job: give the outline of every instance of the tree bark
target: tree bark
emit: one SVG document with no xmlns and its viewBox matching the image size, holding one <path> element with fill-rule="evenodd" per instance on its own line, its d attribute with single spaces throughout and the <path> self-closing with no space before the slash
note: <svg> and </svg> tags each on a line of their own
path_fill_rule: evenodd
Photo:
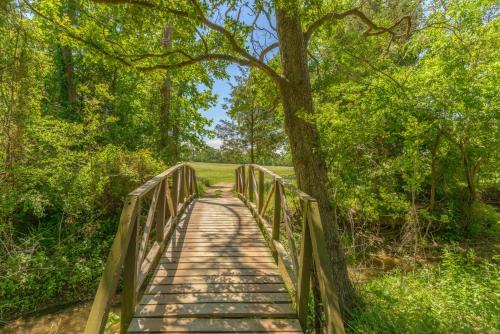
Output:
<svg viewBox="0 0 500 334">
<path fill-rule="evenodd" d="M 76 89 L 74 81 L 74 68 L 72 52 L 69 46 L 62 46 L 61 49 L 62 53 L 62 57 L 64 68 L 64 73 L 66 84 L 66 88 L 67 100 L 69 108 L 73 109 L 75 105 L 77 100 Z"/>
<path fill-rule="evenodd" d="M 161 95 L 162 97 L 160 107 L 160 115 L 158 127 L 160 133 L 159 137 L 158 148 L 160 155 L 164 160 L 168 160 L 173 157 L 169 157 L 169 144 L 171 139 L 169 133 L 171 126 L 170 122 L 171 106 L 171 81 L 169 76 L 166 76 L 162 85 L 161 90 Z"/>
<path fill-rule="evenodd" d="M 285 115 L 285 128 L 289 137 L 292 160 L 298 183 L 299 188 L 317 199 L 324 228 L 326 242 L 332 263 L 337 292 L 341 308 L 345 317 L 346 311 L 352 308 L 355 302 L 355 291 L 349 279 L 345 255 L 341 245 L 338 227 L 334 208 L 329 195 L 329 186 L 328 171 L 320 149 L 320 140 L 317 125 L 306 118 L 314 113 L 311 84 L 307 62 L 307 53 L 298 10 L 291 10 L 288 4 L 286 9 L 278 7 L 276 11 L 281 60 L 285 79 L 278 85 Z"/>
</svg>

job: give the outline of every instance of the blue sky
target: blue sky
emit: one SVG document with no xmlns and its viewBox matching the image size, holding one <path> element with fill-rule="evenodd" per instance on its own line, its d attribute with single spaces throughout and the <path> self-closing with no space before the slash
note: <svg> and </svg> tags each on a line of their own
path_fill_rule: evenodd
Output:
<svg viewBox="0 0 500 334">
<path fill-rule="evenodd" d="M 240 76 L 242 74 L 237 65 L 230 65 L 227 69 L 228 74 L 230 75 L 230 79 L 218 80 L 214 80 L 213 89 L 212 88 L 213 93 L 217 94 L 218 98 L 217 104 L 213 107 L 209 109 L 205 110 L 200 110 L 201 114 L 207 118 L 213 121 L 211 128 L 213 129 L 219 122 L 221 120 L 225 119 L 229 119 L 225 109 L 223 109 L 223 105 L 231 93 L 231 84 L 235 84 L 236 80 L 235 79 L 236 76 Z M 206 141 L 207 145 L 217 148 L 221 145 L 221 141 L 219 138 L 215 138 L 211 139 L 207 138 Z"/>
</svg>

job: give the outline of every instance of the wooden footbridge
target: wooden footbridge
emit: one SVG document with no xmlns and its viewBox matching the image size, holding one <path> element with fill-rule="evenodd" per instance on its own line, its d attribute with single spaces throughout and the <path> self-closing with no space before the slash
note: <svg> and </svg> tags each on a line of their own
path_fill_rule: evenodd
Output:
<svg viewBox="0 0 500 334">
<path fill-rule="evenodd" d="M 279 176 L 258 165 L 242 165 L 235 170 L 234 196 L 231 191 L 199 196 L 195 171 L 189 164 L 179 164 L 155 177 L 128 195 L 121 215 L 117 233 L 112 246 L 85 329 L 85 334 L 104 333 L 108 318 L 109 308 L 121 280 L 122 281 L 120 331 L 127 333 L 306 333 L 311 272 L 314 266 L 317 277 L 325 319 L 326 333 L 344 333 L 333 281 L 331 267 L 326 251 L 321 222 L 316 201 L 306 194 L 299 191 Z M 288 209 L 291 194 L 297 197 L 301 208 L 299 217 Z"/>
</svg>

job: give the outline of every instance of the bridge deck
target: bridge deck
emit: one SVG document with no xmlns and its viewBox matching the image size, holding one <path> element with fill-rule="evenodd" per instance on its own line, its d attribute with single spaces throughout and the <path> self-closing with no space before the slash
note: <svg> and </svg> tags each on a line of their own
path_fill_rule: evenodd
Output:
<svg viewBox="0 0 500 334">
<path fill-rule="evenodd" d="M 159 333 L 302 333 L 292 302 L 265 241 L 251 213 L 239 199 L 232 197 L 227 193 L 222 196 L 206 196 L 196 200 L 181 221 L 152 278 L 136 310 L 128 331 L 132 333 L 152 332 Z"/>
</svg>

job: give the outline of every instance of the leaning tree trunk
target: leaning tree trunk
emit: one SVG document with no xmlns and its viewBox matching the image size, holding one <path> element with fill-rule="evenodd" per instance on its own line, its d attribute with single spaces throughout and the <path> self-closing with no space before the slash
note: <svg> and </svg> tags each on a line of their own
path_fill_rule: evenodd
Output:
<svg viewBox="0 0 500 334">
<path fill-rule="evenodd" d="M 313 114 L 313 103 L 311 86 L 307 62 L 307 54 L 299 14 L 287 8 L 288 9 L 277 9 L 277 25 L 280 47 L 280 52 L 283 69 L 283 74 L 286 79 L 281 82 L 279 89 L 285 116 L 285 126 L 289 139 L 294 169 L 296 174 L 299 188 L 317 199 L 324 227 L 325 237 L 332 264 L 336 288 L 343 314 L 353 306 L 355 301 L 355 291 L 349 279 L 345 255 L 341 245 L 334 209 L 331 203 L 329 194 L 327 168 L 320 149 L 319 133 L 316 125 L 304 116 Z"/>
</svg>

